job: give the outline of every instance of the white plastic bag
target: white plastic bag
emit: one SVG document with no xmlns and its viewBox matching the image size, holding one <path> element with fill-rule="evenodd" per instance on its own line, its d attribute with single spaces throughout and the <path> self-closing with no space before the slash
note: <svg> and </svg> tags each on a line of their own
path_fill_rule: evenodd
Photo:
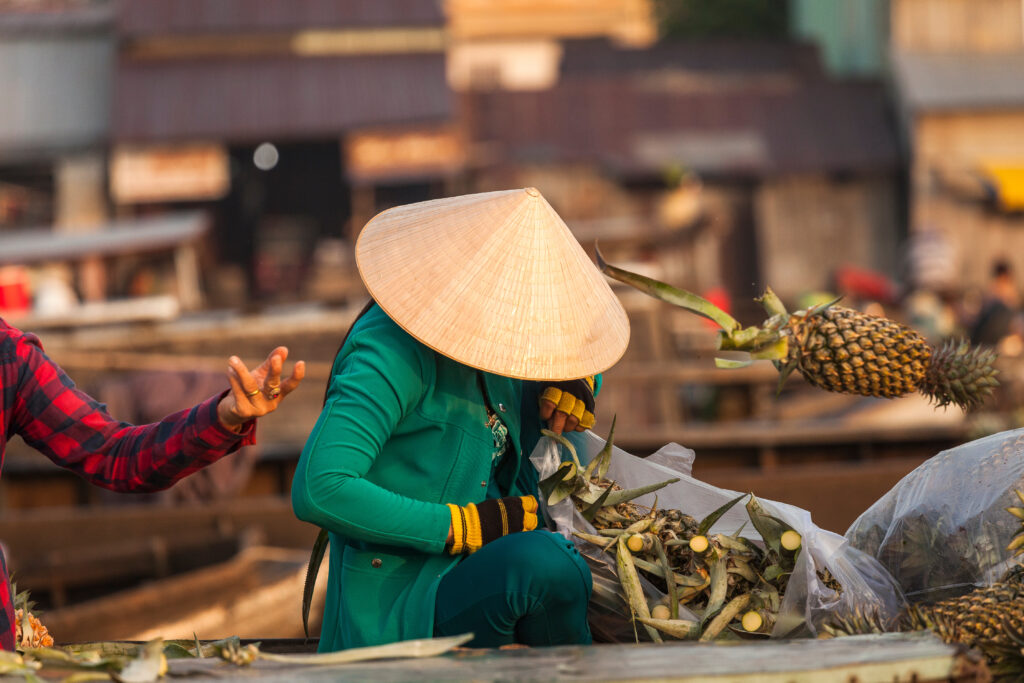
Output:
<svg viewBox="0 0 1024 683">
<path fill-rule="evenodd" d="M 894 580 L 876 560 L 852 547 L 843 537 L 815 526 L 808 512 L 793 506 L 759 498 L 768 513 L 782 520 L 802 535 L 802 548 L 784 595 L 771 637 L 813 636 L 819 632 L 821 623 L 834 613 L 845 613 L 855 608 L 878 613 L 882 619 L 895 615 L 905 602 Z M 607 477 L 626 489 L 677 478 L 681 480 L 656 492 L 634 499 L 637 504 L 651 506 L 656 500 L 659 508 L 675 508 L 699 520 L 741 494 L 705 483 L 691 476 L 694 451 L 670 443 L 648 458 L 639 458 L 615 447 Z M 633 640 L 632 626 L 600 621 L 595 625 L 595 611 L 605 618 L 615 611 L 606 604 L 594 605 L 604 596 L 596 588 L 597 581 L 614 580 L 614 557 L 597 551 L 593 545 L 577 541 L 595 573 L 595 594 L 591 607 L 591 624 L 597 638 L 600 632 L 614 640 Z M 541 505 L 557 532 L 572 538 L 573 529 L 593 533 L 593 528 L 576 512 L 572 502 L 568 498 L 553 506 Z M 733 534 L 742 527 L 741 535 L 753 541 L 761 541 L 741 501 L 718 519 L 709 533 Z M 542 480 L 554 472 L 562 459 L 561 447 L 552 439 L 542 439 L 530 457 Z M 591 432 L 586 432 L 584 451 L 577 454 L 584 465 L 604 447 L 605 441 Z M 843 588 L 839 593 L 826 586 L 817 573 L 827 568 Z M 648 582 L 644 587 L 649 596 L 661 597 L 661 593 Z M 602 558 L 610 574 L 597 566 Z"/>
<path fill-rule="evenodd" d="M 998 580 L 1013 561 L 1005 547 L 1020 528 L 1020 521 L 1004 509 L 1011 506 L 1022 506 L 1013 489 L 1024 489 L 1024 430 L 1019 429 L 993 435 L 941 452 L 912 471 L 857 519 L 845 535 L 851 544 L 876 558 L 897 581 L 910 601 L 931 601 L 966 592 L 977 586 L 990 584 Z"/>
</svg>

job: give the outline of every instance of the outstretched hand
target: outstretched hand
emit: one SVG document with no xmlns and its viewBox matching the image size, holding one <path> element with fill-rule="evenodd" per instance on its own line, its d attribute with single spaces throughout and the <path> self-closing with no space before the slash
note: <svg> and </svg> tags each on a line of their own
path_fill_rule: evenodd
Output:
<svg viewBox="0 0 1024 683">
<path fill-rule="evenodd" d="M 288 355 L 288 349 L 282 346 L 274 349 L 260 365 L 250 372 L 244 363 L 236 356 L 230 357 L 227 375 L 232 390 L 218 403 L 218 417 L 222 425 L 229 430 L 238 432 L 246 422 L 273 412 L 284 398 L 298 387 L 305 374 L 305 361 L 297 361 L 290 376 L 285 381 L 281 380 L 284 363 Z"/>
</svg>

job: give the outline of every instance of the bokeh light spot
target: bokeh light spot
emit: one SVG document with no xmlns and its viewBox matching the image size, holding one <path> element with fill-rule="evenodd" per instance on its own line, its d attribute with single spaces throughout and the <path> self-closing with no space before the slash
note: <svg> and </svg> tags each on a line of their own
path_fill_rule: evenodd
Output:
<svg viewBox="0 0 1024 683">
<path fill-rule="evenodd" d="M 277 148 L 272 143 L 266 142 L 259 145 L 254 152 L 253 158 L 253 162 L 256 167 L 263 171 L 268 171 L 272 169 L 277 165 L 279 158 L 279 153 Z"/>
</svg>

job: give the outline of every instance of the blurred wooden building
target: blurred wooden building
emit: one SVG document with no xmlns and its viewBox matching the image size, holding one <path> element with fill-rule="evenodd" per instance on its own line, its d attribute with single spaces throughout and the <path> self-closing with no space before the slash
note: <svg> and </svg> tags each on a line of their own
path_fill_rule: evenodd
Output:
<svg viewBox="0 0 1024 683">
<path fill-rule="evenodd" d="M 1024 271 L 1024 53 L 1024 5 L 1014 0 L 891 0 L 891 39 L 894 79 L 911 160 L 909 187 L 912 231 L 936 233 L 948 242 L 957 259 L 952 265 L 949 285 L 967 290 L 983 288 L 996 258 L 1010 259 L 1018 274 Z"/>
<path fill-rule="evenodd" d="M 462 109 L 475 153 L 471 160 L 478 189 L 523 184 L 540 186 L 588 248 L 597 239 L 623 258 L 652 261 L 665 278 L 701 292 L 722 285 L 740 308 L 769 284 L 790 301 L 809 290 L 831 289 L 835 272 L 846 265 L 892 274 L 901 225 L 898 183 L 901 162 L 894 119 L 881 81 L 837 81 L 823 71 L 815 47 L 806 44 L 733 42 L 661 43 L 642 49 L 623 48 L 601 40 L 565 42 L 556 84 L 527 91 L 483 86 L 466 88 L 462 96 Z"/>
</svg>

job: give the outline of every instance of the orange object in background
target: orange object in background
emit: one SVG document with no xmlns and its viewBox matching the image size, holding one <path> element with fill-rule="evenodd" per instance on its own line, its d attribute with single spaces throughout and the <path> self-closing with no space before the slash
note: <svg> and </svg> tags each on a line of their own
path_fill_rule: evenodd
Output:
<svg viewBox="0 0 1024 683">
<path fill-rule="evenodd" d="M 31 302 L 29 282 L 29 273 L 27 269 L 21 266 L 0 267 L 0 314 L 15 314 L 27 312 L 31 306 Z"/>
</svg>

